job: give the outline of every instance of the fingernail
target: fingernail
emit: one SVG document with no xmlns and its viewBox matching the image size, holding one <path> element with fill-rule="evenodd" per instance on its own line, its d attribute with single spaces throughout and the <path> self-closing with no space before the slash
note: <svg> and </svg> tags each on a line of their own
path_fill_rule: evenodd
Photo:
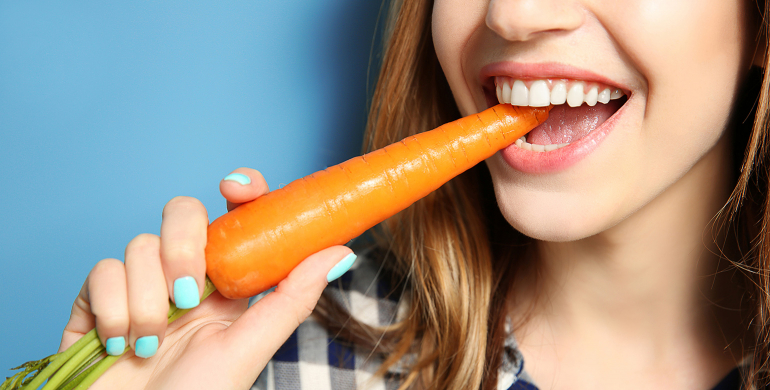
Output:
<svg viewBox="0 0 770 390">
<path fill-rule="evenodd" d="M 105 348 L 108 355 L 117 356 L 121 355 L 124 351 L 126 346 L 125 337 L 113 337 L 106 340 Z"/>
<path fill-rule="evenodd" d="M 229 181 L 234 181 L 242 185 L 246 185 L 251 183 L 251 181 L 249 177 L 243 174 L 237 173 L 232 173 L 225 177 L 224 180 Z"/>
<path fill-rule="evenodd" d="M 200 298 L 197 283 L 194 278 L 190 276 L 182 277 L 175 280 L 173 289 L 174 293 L 174 302 L 178 309 L 190 309 L 196 307 L 200 302 Z"/>
<path fill-rule="evenodd" d="M 350 253 L 336 264 L 327 274 L 327 283 L 337 279 L 345 273 L 351 268 L 355 261 L 357 257 L 354 253 Z"/>
<path fill-rule="evenodd" d="M 152 356 L 157 352 L 158 346 L 159 341 L 157 336 L 144 336 L 136 340 L 135 347 L 135 355 L 142 358 L 148 358 Z"/>
</svg>

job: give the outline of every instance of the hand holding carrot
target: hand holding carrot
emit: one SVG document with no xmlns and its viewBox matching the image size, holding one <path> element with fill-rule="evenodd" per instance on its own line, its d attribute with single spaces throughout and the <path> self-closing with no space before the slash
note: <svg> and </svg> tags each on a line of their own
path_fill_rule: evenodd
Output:
<svg viewBox="0 0 770 390">
<path fill-rule="evenodd" d="M 126 248 L 125 264 L 115 259 L 106 259 L 98 263 L 90 273 L 73 307 L 71 318 L 65 329 L 60 350 L 65 349 L 95 326 L 102 344 L 121 350 L 121 337 L 132 350 L 127 353 L 94 384 L 93 388 L 185 388 L 230 389 L 250 387 L 270 358 L 301 322 L 310 314 L 327 282 L 327 274 L 342 259 L 351 253 L 347 247 L 336 246 L 318 252 L 302 263 L 264 299 L 247 310 L 247 299 L 233 300 L 226 299 L 216 292 L 178 320 L 166 326 L 169 297 L 178 305 L 196 301 L 203 289 L 205 268 L 204 252 L 208 222 L 206 209 L 194 198 L 179 197 L 171 200 L 164 208 L 160 236 L 143 234 L 132 240 Z M 267 184 L 258 171 L 241 168 L 219 184 L 230 209 L 267 193 Z M 184 296 L 192 288 L 197 296 Z M 147 359 L 136 355 L 151 355 Z"/>
<path fill-rule="evenodd" d="M 407 207 L 461 173 L 514 142 L 546 119 L 549 109 L 498 105 L 310 175 L 270 193 L 259 172 L 244 169 L 229 176 L 219 186 L 232 211 L 208 225 L 207 213 L 198 200 L 184 197 L 173 198 L 164 209 L 160 237 L 146 234 L 135 237 L 126 248 L 125 264 L 113 259 L 105 259 L 93 268 L 76 302 L 62 341 L 64 352 L 19 366 L 20 372 L 4 381 L 3 388 L 36 388 L 47 380 L 46 388 L 86 388 L 115 363 L 121 362 L 108 377 L 130 371 L 131 388 L 159 386 L 169 382 L 229 388 L 247 386 L 296 327 L 310 314 L 327 282 L 346 272 L 355 258 L 343 244 Z M 245 299 L 278 284 L 276 291 L 247 311 Z M 212 301 L 187 312 L 215 290 Z M 126 348 L 126 340 L 133 353 L 118 359 Z M 102 343 L 110 356 L 101 360 Z M 142 361 L 159 353 L 163 358 Z M 253 334 L 260 334 L 259 343 L 254 342 Z M 224 302 L 222 296 L 240 300 Z"/>
</svg>

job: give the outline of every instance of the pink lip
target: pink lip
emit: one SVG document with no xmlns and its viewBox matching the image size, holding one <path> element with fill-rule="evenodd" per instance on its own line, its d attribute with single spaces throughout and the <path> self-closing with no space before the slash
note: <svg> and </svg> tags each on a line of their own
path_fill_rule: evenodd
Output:
<svg viewBox="0 0 770 390">
<path fill-rule="evenodd" d="M 565 147 L 548 152 L 536 152 L 527 150 L 511 145 L 500 151 L 502 158 L 513 168 L 524 173 L 540 174 L 557 172 L 572 166 L 592 152 L 607 136 L 614 129 L 615 125 L 624 112 L 628 101 L 622 107 L 603 123 L 585 137 Z M 615 81 L 593 72 L 558 63 L 541 63 L 529 64 L 510 62 L 500 62 L 487 65 L 481 69 L 480 78 L 488 103 L 497 104 L 497 100 L 494 96 L 494 82 L 494 76 L 505 76 L 521 79 L 536 79 L 549 78 L 568 79 L 597 82 L 623 89 L 630 100 L 630 92 Z"/>
</svg>

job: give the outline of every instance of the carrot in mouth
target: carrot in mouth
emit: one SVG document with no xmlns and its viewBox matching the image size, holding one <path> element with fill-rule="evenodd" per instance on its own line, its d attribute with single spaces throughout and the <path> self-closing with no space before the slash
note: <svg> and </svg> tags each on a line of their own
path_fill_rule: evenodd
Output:
<svg viewBox="0 0 770 390">
<path fill-rule="evenodd" d="M 519 107 L 503 104 L 441 126 L 433 130 L 408 137 L 401 141 L 302 178 L 243 205 L 215 220 L 208 228 L 208 240 L 206 248 L 207 274 L 221 294 L 228 298 L 243 298 L 253 296 L 279 283 L 297 264 L 310 255 L 330 246 L 345 244 L 365 231 L 411 205 L 448 181 L 509 145 L 547 119 L 549 108 Z"/>
<path fill-rule="evenodd" d="M 227 298 L 243 298 L 255 295 L 277 284 L 300 262 L 311 254 L 330 246 L 344 244 L 380 222 L 406 208 L 451 179 L 509 145 L 547 119 L 549 108 L 514 107 L 507 104 L 496 106 L 478 114 L 469 116 L 310 175 L 243 205 L 215 220 L 208 228 L 206 255 L 208 278 L 201 299 L 205 299 L 217 289 Z M 45 389 L 89 388 L 121 356 L 107 356 L 95 330 L 91 330 L 66 350 L 40 360 L 28 362 L 14 369 L 19 371 L 0 384 L 0 389 L 35 389 L 46 383 Z M 169 324 L 191 309 L 179 309 L 170 301 Z"/>
</svg>

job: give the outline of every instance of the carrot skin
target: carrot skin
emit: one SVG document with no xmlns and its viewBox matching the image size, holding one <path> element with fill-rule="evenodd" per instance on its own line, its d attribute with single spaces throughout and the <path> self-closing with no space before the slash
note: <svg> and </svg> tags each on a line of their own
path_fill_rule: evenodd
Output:
<svg viewBox="0 0 770 390">
<path fill-rule="evenodd" d="M 278 284 L 300 262 L 310 255 L 330 246 L 344 244 L 435 190 L 448 181 L 509 145 L 547 119 L 549 108 L 516 107 L 509 105 L 499 105 L 484 111 L 407 138 L 389 146 L 349 160 L 295 181 L 239 207 L 215 220 L 208 228 L 208 239 L 206 248 L 207 274 L 222 295 L 228 298 L 243 298 L 253 296 Z"/>
</svg>

